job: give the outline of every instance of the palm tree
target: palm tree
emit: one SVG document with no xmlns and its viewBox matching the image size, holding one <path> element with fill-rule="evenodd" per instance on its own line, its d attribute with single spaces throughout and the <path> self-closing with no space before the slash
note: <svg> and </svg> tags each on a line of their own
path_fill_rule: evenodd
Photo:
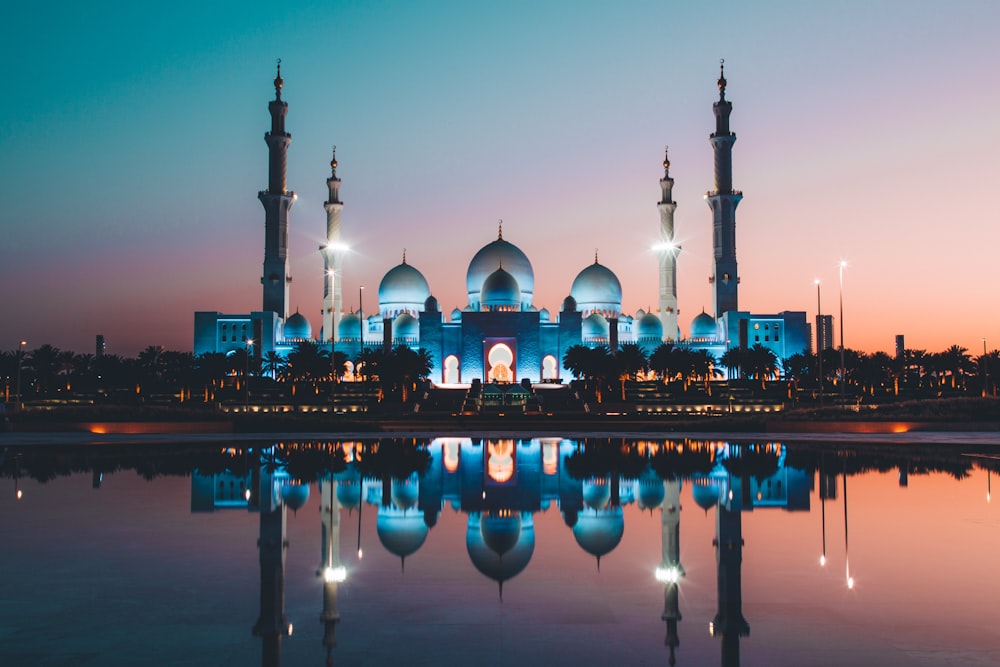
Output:
<svg viewBox="0 0 1000 667">
<path fill-rule="evenodd" d="M 60 350 L 49 344 L 45 344 L 29 352 L 22 365 L 22 374 L 25 367 L 33 373 L 35 390 L 39 393 L 46 394 L 55 390 L 56 381 L 60 366 Z"/>
<path fill-rule="evenodd" d="M 651 354 L 648 361 L 648 367 L 652 371 L 665 382 L 676 375 L 676 370 L 672 367 L 673 359 L 672 353 L 674 348 L 673 343 L 663 343 L 656 348 Z"/>
<path fill-rule="evenodd" d="M 563 359 L 563 366 L 571 372 L 575 379 L 579 380 L 584 376 L 587 365 L 587 361 L 590 349 L 582 345 L 574 345 L 566 350 Z"/>
<path fill-rule="evenodd" d="M 732 379 L 737 378 L 742 379 L 746 379 L 745 366 L 748 360 L 746 349 L 741 347 L 732 347 L 727 349 L 719 359 L 720 363 L 727 368 L 727 378 Z"/>
<path fill-rule="evenodd" d="M 958 345 L 952 345 L 939 355 L 940 369 L 944 376 L 950 378 L 950 385 L 953 389 L 960 385 L 964 388 L 966 375 L 971 374 L 972 370 L 972 366 L 971 357 L 967 349 Z"/>
<path fill-rule="evenodd" d="M 263 354 L 261 370 L 263 374 L 276 379 L 282 376 L 284 372 L 286 363 L 283 357 L 273 350 L 270 350 Z"/>
<path fill-rule="evenodd" d="M 766 380 L 777 376 L 778 369 L 777 362 L 777 356 L 772 350 L 759 344 L 756 344 L 747 351 L 747 355 L 745 371 L 748 377 L 760 380 L 761 384 L 761 390 L 766 389 Z"/>
</svg>

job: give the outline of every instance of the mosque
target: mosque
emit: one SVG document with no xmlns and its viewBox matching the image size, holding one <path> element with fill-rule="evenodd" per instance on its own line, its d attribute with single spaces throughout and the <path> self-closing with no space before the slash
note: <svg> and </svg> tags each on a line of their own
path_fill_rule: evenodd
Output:
<svg viewBox="0 0 1000 667">
<path fill-rule="evenodd" d="M 636 343 L 648 354 L 664 342 L 708 351 L 718 360 L 729 347 L 763 345 L 780 360 L 809 350 L 811 332 L 804 310 L 759 315 L 739 309 L 735 211 L 743 195 L 732 187 L 732 148 L 736 138 L 728 126 L 733 103 L 726 99 L 726 80 L 720 67 L 719 100 L 713 104 L 717 130 L 710 135 L 715 161 L 715 189 L 705 194 L 713 219 L 712 312 L 697 314 L 684 338 L 678 320 L 676 270 L 680 247 L 675 243 L 673 185 L 668 156 L 664 156 L 659 209 L 660 221 L 658 310 L 651 312 L 622 313 L 622 285 L 612 270 L 595 259 L 578 273 L 557 313 L 533 303 L 534 275 L 530 259 L 498 229 L 496 237 L 473 254 L 466 276 L 468 305 L 444 315 L 423 274 L 405 258 L 385 274 L 378 288 L 378 313 L 344 312 L 341 285 L 344 245 L 341 240 L 340 180 L 335 150 L 328 185 L 326 242 L 321 248 L 325 273 L 321 331 L 315 340 L 309 320 L 299 312 L 288 314 L 290 269 L 287 253 L 289 214 L 297 196 L 286 187 L 287 152 L 292 136 L 284 129 L 288 105 L 282 98 L 283 82 L 279 60 L 274 99 L 269 104 L 272 128 L 265 135 L 269 156 L 269 186 L 257 195 L 265 210 L 265 233 L 262 310 L 243 315 L 203 311 L 194 314 L 194 354 L 251 350 L 256 360 L 272 350 L 285 357 L 299 342 L 313 341 L 356 359 L 363 348 L 403 345 L 428 350 L 432 359 L 431 380 L 438 384 L 459 384 L 473 382 L 558 382 L 571 377 L 562 361 L 567 350 L 574 345 L 618 347 L 622 343 Z"/>
</svg>

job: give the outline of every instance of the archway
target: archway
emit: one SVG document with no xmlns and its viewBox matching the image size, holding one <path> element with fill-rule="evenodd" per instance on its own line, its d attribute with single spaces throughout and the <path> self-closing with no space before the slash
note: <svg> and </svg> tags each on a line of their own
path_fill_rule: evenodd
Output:
<svg viewBox="0 0 1000 667">
<path fill-rule="evenodd" d="M 450 355 L 444 359 L 444 369 L 443 380 L 445 384 L 456 384 L 460 382 L 460 371 L 458 358 L 454 355 Z"/>
<path fill-rule="evenodd" d="M 542 380 L 554 380 L 558 378 L 558 364 L 555 356 L 551 355 L 546 355 L 542 361 Z"/>
<path fill-rule="evenodd" d="M 489 370 L 487 380 L 491 382 L 509 383 L 514 381 L 514 371 L 513 367 L 514 356 L 510 347 L 503 343 L 497 343 L 490 348 L 487 357 Z"/>
</svg>

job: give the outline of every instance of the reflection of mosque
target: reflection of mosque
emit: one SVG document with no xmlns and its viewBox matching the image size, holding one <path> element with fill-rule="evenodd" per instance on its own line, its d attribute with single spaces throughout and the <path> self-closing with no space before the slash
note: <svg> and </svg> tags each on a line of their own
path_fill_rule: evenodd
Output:
<svg viewBox="0 0 1000 667">
<path fill-rule="evenodd" d="M 450 437 L 435 439 L 424 447 L 431 458 L 426 470 L 398 479 L 362 476 L 358 465 L 373 444 L 352 443 L 341 446 L 347 460 L 346 470 L 324 477 L 318 485 L 322 520 L 319 576 L 323 583 L 323 642 L 330 665 L 339 615 L 336 592 L 348 574 L 340 561 L 340 513 L 369 506 L 377 506 L 377 535 L 382 547 L 404 561 L 421 549 L 446 504 L 467 515 L 466 548 L 470 561 L 481 574 L 496 582 L 502 601 L 504 584 L 529 567 L 535 548 L 534 514 L 556 506 L 579 547 L 599 561 L 618 546 L 625 531 L 623 507 L 632 503 L 643 510 L 661 509 L 661 561 L 654 576 L 664 587 L 663 613 L 670 664 L 675 664 L 680 640 L 680 590 L 685 572 L 680 560 L 680 478 L 662 478 L 649 466 L 634 476 L 594 470 L 574 478 L 567 463 L 588 446 L 577 441 L 559 438 L 489 439 Z M 689 451 L 702 447 L 711 455 L 711 467 L 689 477 L 694 501 L 707 512 L 714 509 L 718 604 L 709 632 L 721 638 L 722 666 L 739 665 L 740 638 L 749 635 L 749 626 L 742 613 L 742 512 L 769 507 L 808 511 L 811 475 L 785 465 L 782 445 L 739 446 L 722 443 L 637 443 L 635 448 L 651 462 L 664 450 Z M 260 614 L 252 632 L 261 638 L 263 665 L 280 665 L 281 640 L 293 629 L 284 612 L 284 585 L 286 506 L 297 510 L 307 502 L 309 487 L 292 481 L 284 469 L 268 459 L 244 477 L 228 474 L 192 475 L 192 511 L 245 507 L 260 512 Z"/>
</svg>

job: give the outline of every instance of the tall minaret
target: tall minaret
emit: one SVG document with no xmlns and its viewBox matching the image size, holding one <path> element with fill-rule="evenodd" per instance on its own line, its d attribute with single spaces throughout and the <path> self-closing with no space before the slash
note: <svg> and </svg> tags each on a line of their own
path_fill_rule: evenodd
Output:
<svg viewBox="0 0 1000 667">
<path fill-rule="evenodd" d="M 725 99 L 726 80 L 724 76 L 724 61 L 721 61 L 718 85 L 720 96 L 718 101 L 712 105 L 716 121 L 716 130 L 710 137 L 714 151 L 715 175 L 715 189 L 705 195 L 713 212 L 713 243 L 714 249 L 713 274 L 709 279 L 714 285 L 714 315 L 717 319 L 725 312 L 738 310 L 738 282 L 735 236 L 735 212 L 743 194 L 732 189 L 732 147 L 737 137 L 729 130 L 729 119 L 732 109 L 732 103 Z"/>
<path fill-rule="evenodd" d="M 271 117 L 271 130 L 264 135 L 269 151 L 269 172 L 268 189 L 258 193 L 258 197 L 265 209 L 265 251 L 262 282 L 263 288 L 263 310 L 277 313 L 282 319 L 287 316 L 290 276 L 287 256 L 289 212 L 296 198 L 295 194 L 287 190 L 287 151 L 292 136 L 285 131 L 285 117 L 287 113 L 287 103 L 281 100 L 282 81 L 279 58 L 276 78 L 274 79 L 275 99 L 268 104 Z"/>
<path fill-rule="evenodd" d="M 323 255 L 324 265 L 323 340 L 338 340 L 338 330 L 342 312 L 342 249 L 340 229 L 340 217 L 344 203 L 338 198 L 341 181 L 336 174 L 338 163 L 336 157 L 336 147 L 334 147 L 331 163 L 331 177 L 327 179 L 329 195 L 324 205 L 327 213 L 327 233 L 325 245 L 320 248 Z"/>
<path fill-rule="evenodd" d="M 664 584 L 664 610 L 661 618 L 666 624 L 665 644 L 669 650 L 669 665 L 676 664 L 675 652 L 679 644 L 678 623 L 682 618 L 679 606 L 679 581 L 686 574 L 680 562 L 679 530 L 680 522 L 680 499 L 681 481 L 677 479 L 663 482 L 665 493 L 661 511 L 661 564 L 657 574 Z"/>
<path fill-rule="evenodd" d="M 745 479 L 741 477 L 735 479 L 731 474 L 728 478 L 730 492 L 724 501 L 716 505 L 716 534 L 713 543 L 716 549 L 717 563 L 717 592 L 718 602 L 717 613 L 710 627 L 713 636 L 721 636 L 722 667 L 739 667 L 740 639 L 750 634 L 750 627 L 742 613 L 742 580 L 741 575 L 743 546 L 741 510 Z"/>
<path fill-rule="evenodd" d="M 668 341 L 675 341 L 679 339 L 676 274 L 676 260 L 681 248 L 674 243 L 674 212 L 677 205 L 672 199 L 672 189 L 674 181 L 669 174 L 670 164 L 666 150 L 663 165 L 665 173 L 660 182 L 662 196 L 658 206 L 660 214 L 660 241 L 658 246 L 659 256 L 659 309 L 663 332 L 663 340 Z"/>
</svg>

